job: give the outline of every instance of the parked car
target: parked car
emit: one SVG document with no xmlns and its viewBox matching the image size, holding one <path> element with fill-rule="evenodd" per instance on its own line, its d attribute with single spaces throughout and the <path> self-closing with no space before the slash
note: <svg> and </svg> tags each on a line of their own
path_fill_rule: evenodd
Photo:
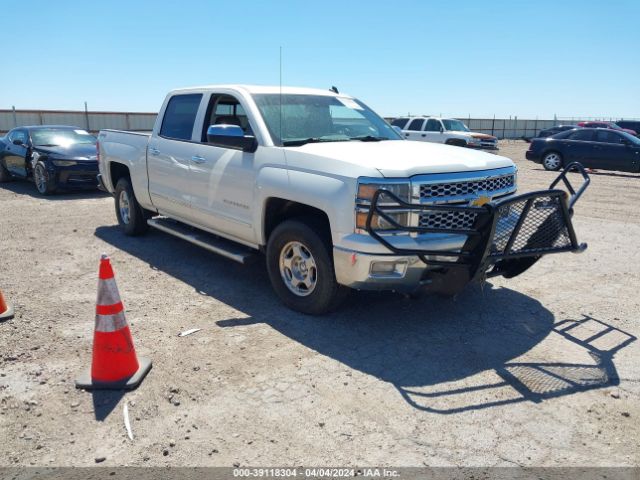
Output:
<svg viewBox="0 0 640 480">
<path fill-rule="evenodd" d="M 596 128 L 580 128 L 556 134 L 551 137 L 533 139 L 526 154 L 527 159 L 542 164 L 545 169 L 554 171 L 576 161 L 587 167 L 609 170 L 615 170 L 629 172 L 640 172 L 640 139 L 623 131 L 610 129 Z"/>
<path fill-rule="evenodd" d="M 560 125 L 556 126 L 541 130 L 535 138 L 543 138 L 551 136 L 564 131 L 571 130 L 579 127 L 576 125 Z"/>
<path fill-rule="evenodd" d="M 636 136 L 640 136 L 640 121 L 638 120 L 620 120 L 615 122 L 615 124 L 624 129 L 631 130 L 636 132 Z"/>
<path fill-rule="evenodd" d="M 227 85 L 174 90 L 166 96 L 151 135 L 103 129 L 98 135 L 100 180 L 106 190 L 114 195 L 117 220 L 125 235 L 140 235 L 150 226 L 244 264 L 264 252 L 270 281 L 277 295 L 290 308 L 308 314 L 320 314 L 337 307 L 351 288 L 369 290 L 396 290 L 411 293 L 421 289 L 452 295 L 462 290 L 470 281 L 498 275 L 517 276 L 547 253 L 584 250 L 577 242 L 563 191 L 552 190 L 516 196 L 516 167 L 510 159 L 484 152 L 405 140 L 385 121 L 357 99 L 332 91 L 282 87 Z"/>
<path fill-rule="evenodd" d="M 87 188 L 95 189 L 97 187 L 96 176 L 98 172 L 96 138 L 87 131 L 77 127 L 69 126 L 43 125 L 45 126 L 29 126 L 13 128 L 6 136 L 0 139 L 0 182 L 5 182 L 15 178 L 32 179 L 41 194 L 48 195 L 60 188 L 66 189 Z"/>
<path fill-rule="evenodd" d="M 400 128 L 404 136 L 409 140 L 413 140 L 436 143 L 487 150 L 498 150 L 497 142 L 497 138 L 491 135 L 480 133 L 470 131 L 468 127 L 461 121 L 456 119 L 433 117 L 402 117 L 394 120 L 390 125 Z"/>
<path fill-rule="evenodd" d="M 635 136 L 637 135 L 637 132 L 634 130 L 621 127 L 615 123 L 611 122 L 593 121 L 584 121 L 582 122 L 578 122 L 578 126 L 582 127 L 595 128 L 603 128 L 623 131 Z"/>
</svg>

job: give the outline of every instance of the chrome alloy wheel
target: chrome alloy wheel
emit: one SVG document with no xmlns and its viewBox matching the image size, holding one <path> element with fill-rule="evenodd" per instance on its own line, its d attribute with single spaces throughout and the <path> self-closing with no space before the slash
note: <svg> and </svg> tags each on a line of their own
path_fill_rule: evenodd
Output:
<svg viewBox="0 0 640 480">
<path fill-rule="evenodd" d="M 552 152 L 552 153 L 547 154 L 544 158 L 543 162 L 545 167 L 550 170 L 557 170 L 561 165 L 561 160 L 560 156 L 556 153 Z"/>
<path fill-rule="evenodd" d="M 46 193 L 47 189 L 48 178 L 48 174 L 42 164 L 37 164 L 33 172 L 34 176 L 34 180 L 37 190 L 42 194 Z"/>
<path fill-rule="evenodd" d="M 303 297 L 310 295 L 316 287 L 318 278 L 318 269 L 314 258 L 310 251 L 301 243 L 297 241 L 293 241 L 288 243 L 282 248 L 279 261 L 280 273 L 285 284 L 295 295 Z"/>
<path fill-rule="evenodd" d="M 131 205 L 128 194 L 127 194 L 126 190 L 121 190 L 119 197 L 119 210 L 121 219 L 123 223 L 129 225 L 131 218 Z"/>
</svg>

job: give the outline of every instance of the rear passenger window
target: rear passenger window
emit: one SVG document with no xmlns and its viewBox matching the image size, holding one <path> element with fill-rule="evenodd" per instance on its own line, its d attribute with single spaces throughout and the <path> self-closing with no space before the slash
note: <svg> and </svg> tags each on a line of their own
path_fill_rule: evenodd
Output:
<svg viewBox="0 0 640 480">
<path fill-rule="evenodd" d="M 409 124 L 406 130 L 419 131 L 422 129 L 422 124 L 424 123 L 424 119 L 413 119 Z"/>
<path fill-rule="evenodd" d="M 429 119 L 425 127 L 425 131 L 434 132 L 439 132 L 441 128 L 441 125 L 439 121 L 434 119 Z"/>
<path fill-rule="evenodd" d="M 174 96 L 170 99 L 165 112 L 160 132 L 160 136 L 173 139 L 184 140 L 191 140 L 194 125 L 197 112 L 202 98 L 202 94 L 189 94 L 185 95 L 178 95 Z"/>
<path fill-rule="evenodd" d="M 398 127 L 403 130 L 409 120 L 406 118 L 399 118 L 392 121 L 390 125 Z"/>
<path fill-rule="evenodd" d="M 569 135 L 568 139 L 573 140 L 586 141 L 590 141 L 592 138 L 592 131 L 590 130 L 578 130 Z"/>
</svg>

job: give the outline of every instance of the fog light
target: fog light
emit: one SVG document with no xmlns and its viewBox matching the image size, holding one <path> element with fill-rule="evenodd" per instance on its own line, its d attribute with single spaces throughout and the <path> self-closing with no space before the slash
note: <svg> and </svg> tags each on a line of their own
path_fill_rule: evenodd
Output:
<svg viewBox="0 0 640 480">
<path fill-rule="evenodd" d="M 378 262 L 372 262 L 370 273 L 372 277 L 395 277 L 399 278 L 404 277 L 406 271 L 407 265 L 406 261 L 397 262 L 393 261 L 382 261 Z"/>
</svg>

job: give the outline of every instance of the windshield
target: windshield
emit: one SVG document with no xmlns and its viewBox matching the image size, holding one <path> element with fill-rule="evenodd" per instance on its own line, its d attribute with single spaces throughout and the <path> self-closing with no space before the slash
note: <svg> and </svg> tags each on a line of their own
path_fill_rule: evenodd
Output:
<svg viewBox="0 0 640 480">
<path fill-rule="evenodd" d="M 442 123 L 444 124 L 444 128 L 448 131 L 466 131 L 466 132 L 470 131 L 466 125 L 462 122 L 458 120 L 452 119 L 442 119 Z"/>
<path fill-rule="evenodd" d="M 31 130 L 31 137 L 34 146 L 58 146 L 67 147 L 76 144 L 96 144 L 96 138 L 88 132 L 80 129 L 62 128 L 51 128 L 41 129 L 40 128 Z"/>
<path fill-rule="evenodd" d="M 255 94 L 254 98 L 275 145 L 282 146 L 297 146 L 312 142 L 365 141 L 398 140 L 402 139 L 391 126 L 360 101 L 348 97 L 296 94 Z"/>
</svg>

